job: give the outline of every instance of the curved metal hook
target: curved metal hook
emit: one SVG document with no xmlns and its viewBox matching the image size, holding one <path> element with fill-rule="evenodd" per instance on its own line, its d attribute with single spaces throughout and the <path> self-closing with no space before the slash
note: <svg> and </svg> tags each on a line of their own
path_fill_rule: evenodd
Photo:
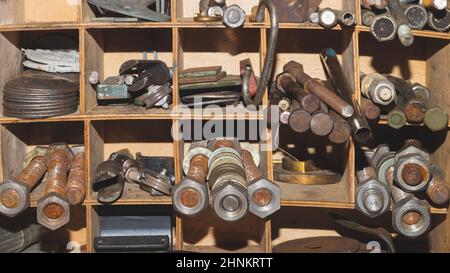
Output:
<svg viewBox="0 0 450 273">
<path fill-rule="evenodd" d="M 266 6 L 268 8 L 270 17 L 271 25 L 271 29 L 268 48 L 264 63 L 262 74 L 259 82 L 256 95 L 254 99 L 252 99 L 249 93 L 249 88 L 250 78 L 252 70 L 250 67 L 246 67 L 243 73 L 242 92 L 242 96 L 245 104 L 248 105 L 252 104 L 258 107 L 262 102 L 263 97 L 268 84 L 271 73 L 273 68 L 274 58 L 278 35 L 278 18 L 277 13 L 276 6 L 272 0 L 260 0 L 257 13 L 256 20 L 257 22 L 261 22 L 264 18 L 264 12 Z"/>
</svg>

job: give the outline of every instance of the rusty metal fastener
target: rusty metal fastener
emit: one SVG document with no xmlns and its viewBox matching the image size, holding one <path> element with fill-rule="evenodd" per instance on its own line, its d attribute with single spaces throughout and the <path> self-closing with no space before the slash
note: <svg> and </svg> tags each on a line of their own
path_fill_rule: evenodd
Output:
<svg viewBox="0 0 450 273">
<path fill-rule="evenodd" d="M 282 73 L 277 76 L 276 84 L 278 89 L 283 91 L 288 94 L 294 99 L 300 102 L 300 106 L 306 111 L 311 114 L 318 110 L 320 106 L 320 102 L 319 98 L 315 95 L 311 93 L 306 91 L 297 83 L 296 78 L 292 75 L 288 73 Z"/>
<path fill-rule="evenodd" d="M 434 204 L 440 205 L 444 205 L 445 204 L 449 201 L 450 195 L 450 190 L 446 184 L 445 185 L 444 173 L 442 169 L 436 165 L 431 165 L 432 179 L 427 189 L 427 195 L 431 200 Z"/>
<path fill-rule="evenodd" d="M 312 92 L 322 100 L 330 107 L 338 113 L 345 118 L 349 118 L 353 115 L 354 111 L 353 107 L 348 103 L 316 80 L 313 80 L 310 76 L 305 73 L 301 64 L 294 61 L 291 61 L 284 66 L 283 70 L 293 75 L 297 80 L 306 90 Z"/>
<path fill-rule="evenodd" d="M 380 117 L 381 111 L 381 109 L 370 100 L 365 98 L 361 98 L 361 109 L 364 114 L 365 117 L 369 120 L 376 120 Z"/>
<path fill-rule="evenodd" d="M 30 198 L 29 193 L 43 177 L 47 170 L 44 156 L 36 156 L 31 161 L 21 172 L 16 180 L 11 178 L 0 184 L 0 212 L 10 217 L 16 216 L 27 208 L 29 207 L 29 200 Z"/>
<path fill-rule="evenodd" d="M 299 133 L 303 133 L 309 130 L 310 128 L 311 114 L 306 111 L 302 109 L 299 102 L 295 100 L 292 101 L 292 102 L 290 114 L 288 119 L 288 123 L 291 129 L 296 132 Z"/>
<path fill-rule="evenodd" d="M 75 158 L 71 167 L 67 182 L 65 193 L 70 205 L 78 205 L 82 203 L 85 197 L 86 188 L 85 177 L 85 152 L 80 152 L 75 155 Z"/>
<path fill-rule="evenodd" d="M 265 218 L 272 214 L 276 211 L 280 209 L 281 198 L 281 194 L 280 189 L 277 185 L 270 181 L 263 179 L 260 171 L 255 163 L 250 151 L 243 149 L 241 153 L 246 176 L 249 183 L 248 189 L 250 200 L 249 207 L 249 211 L 257 216 L 261 218 Z"/>
<path fill-rule="evenodd" d="M 70 207 L 65 195 L 65 191 L 68 171 L 74 159 L 74 156 L 67 144 L 51 144 L 46 157 L 47 161 L 47 182 L 45 186 L 45 192 L 43 197 L 39 199 L 37 209 L 37 222 L 53 231 L 68 223 L 70 219 Z"/>
<path fill-rule="evenodd" d="M 351 135 L 352 132 L 349 123 L 340 116 L 335 112 L 334 111 L 330 111 L 330 116 L 332 119 L 334 123 L 333 129 L 329 135 L 328 136 L 329 140 L 333 143 L 337 144 L 341 144 L 346 143 L 349 139 Z"/>
<path fill-rule="evenodd" d="M 334 125 L 334 121 L 333 120 L 329 114 L 321 110 L 318 111 L 312 115 L 310 124 L 310 128 L 312 132 L 316 135 L 321 136 L 326 136 L 330 134 L 333 129 Z"/>
</svg>

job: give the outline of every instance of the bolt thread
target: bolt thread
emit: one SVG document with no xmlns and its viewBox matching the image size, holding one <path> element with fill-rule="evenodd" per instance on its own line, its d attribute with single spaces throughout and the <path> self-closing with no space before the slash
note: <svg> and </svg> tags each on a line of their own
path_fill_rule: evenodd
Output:
<svg viewBox="0 0 450 273">
<path fill-rule="evenodd" d="M 85 195 L 86 190 L 85 189 L 85 152 L 81 152 L 76 155 L 72 165 L 70 171 L 67 182 L 66 189 L 66 196 L 68 200 L 71 205 L 77 205 L 83 202 Z"/>
<path fill-rule="evenodd" d="M 262 175 L 259 169 L 256 165 L 253 158 L 251 153 L 247 150 L 242 149 L 244 150 L 241 151 L 242 160 L 244 167 L 245 172 L 247 179 L 248 182 L 250 183 L 257 180 L 261 179 Z"/>
<path fill-rule="evenodd" d="M 45 189 L 45 195 L 53 193 L 57 193 L 63 196 L 65 195 L 65 188 L 67 180 L 67 174 L 69 166 L 69 160 L 67 152 L 63 149 L 56 148 L 50 150 L 48 155 L 47 166 L 48 173 L 47 176 L 47 181 Z"/>
<path fill-rule="evenodd" d="M 30 190 L 40 181 L 47 171 L 47 168 L 46 164 L 45 159 L 43 156 L 38 156 L 33 158 L 29 164 L 23 169 L 17 178 L 17 179 L 23 183 L 27 186 L 28 190 Z"/>
</svg>

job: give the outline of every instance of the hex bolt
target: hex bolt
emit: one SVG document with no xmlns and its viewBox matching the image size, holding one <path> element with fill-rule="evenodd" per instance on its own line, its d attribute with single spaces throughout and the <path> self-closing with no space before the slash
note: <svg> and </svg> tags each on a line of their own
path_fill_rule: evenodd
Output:
<svg viewBox="0 0 450 273">
<path fill-rule="evenodd" d="M 378 181 L 376 171 L 373 167 L 367 167 L 357 172 L 357 176 L 358 184 L 356 191 L 356 207 L 360 212 L 369 217 L 372 218 L 378 217 L 388 211 L 390 207 L 390 192 L 387 184 Z"/>
<path fill-rule="evenodd" d="M 448 8 L 443 10 L 429 13 L 429 17 L 428 26 L 437 31 L 443 32 L 447 32 L 450 28 L 450 8 Z"/>
<path fill-rule="evenodd" d="M 414 41 L 414 37 L 408 23 L 406 16 L 405 17 L 403 6 L 400 0 L 389 0 L 388 5 L 388 9 L 391 15 L 398 25 L 397 32 L 400 41 L 403 45 L 408 47 L 412 45 Z"/>
<path fill-rule="evenodd" d="M 374 103 L 385 106 L 389 105 L 397 99 L 395 88 L 393 84 L 382 75 L 377 73 L 365 74 L 361 73 L 361 91 L 365 97 L 373 101 Z"/>
<path fill-rule="evenodd" d="M 336 26 L 338 22 L 338 16 L 334 10 L 329 8 L 325 8 L 318 11 L 318 17 L 317 15 L 318 20 L 318 24 L 322 26 L 322 27 L 326 29 L 330 29 Z"/>
<path fill-rule="evenodd" d="M 223 220 L 230 222 L 236 221 L 244 217 L 248 210 L 248 203 L 249 205 L 247 185 L 248 185 L 244 168 L 242 161 L 241 150 L 239 142 L 231 140 L 216 140 L 209 144 L 213 148 L 208 163 L 208 182 L 211 194 L 211 204 L 217 216 Z"/>
<path fill-rule="evenodd" d="M 410 5 L 405 9 L 404 13 L 408 23 L 411 29 L 423 29 L 427 23 L 429 19 L 428 16 L 428 12 L 424 7 L 420 5 L 414 4 L 415 5 Z"/>
<path fill-rule="evenodd" d="M 7 179 L 6 181 L 0 184 L 0 212 L 6 216 L 13 217 L 19 214 L 29 207 L 30 199 L 30 192 L 43 177 L 47 170 L 45 159 L 43 156 L 36 156 L 31 161 L 21 172 L 16 179 L 12 178 Z"/>
<path fill-rule="evenodd" d="M 223 21 L 225 25 L 231 28 L 237 28 L 242 26 L 245 22 L 245 11 L 237 5 L 232 5 L 228 7 L 224 10 L 223 17 Z"/>
<path fill-rule="evenodd" d="M 65 191 L 65 195 L 70 205 L 77 205 L 81 204 L 84 200 L 86 191 L 85 170 L 85 152 L 80 152 L 75 155 L 75 158 L 71 167 L 70 170 Z"/>
<path fill-rule="evenodd" d="M 361 109 L 364 114 L 365 117 L 369 120 L 376 120 L 379 118 L 381 113 L 381 109 L 370 100 L 365 98 L 361 98 Z"/>
<path fill-rule="evenodd" d="M 293 75 L 302 86 L 308 91 L 314 94 L 327 104 L 331 108 L 341 115 L 342 117 L 347 118 L 351 117 L 353 115 L 354 111 L 353 107 L 343 99 L 327 88 L 322 84 L 315 80 L 305 73 L 301 64 L 294 61 L 291 61 L 284 66 L 283 70 Z"/>
<path fill-rule="evenodd" d="M 261 218 L 265 218 L 271 215 L 280 209 L 281 205 L 281 192 L 279 186 L 272 182 L 263 178 L 260 171 L 255 163 L 251 152 L 245 149 L 242 149 L 241 154 L 244 167 L 248 183 L 249 183 L 248 190 L 250 200 L 249 207 L 249 211 L 253 214 Z"/>
<path fill-rule="evenodd" d="M 392 214 L 392 225 L 397 232 L 402 235 L 413 239 L 421 236 L 427 232 L 431 225 L 431 221 L 430 208 L 426 202 L 418 199 L 411 194 L 406 193 L 391 183 L 390 188 L 394 203 Z"/>
<path fill-rule="evenodd" d="M 335 112 L 330 110 L 329 114 L 333 121 L 334 125 L 333 124 L 333 129 L 329 135 L 328 134 L 328 138 L 332 143 L 337 144 L 341 144 L 346 143 L 349 139 L 351 135 L 352 132 L 349 123 L 340 116 Z"/>
<path fill-rule="evenodd" d="M 47 166 L 47 175 L 44 196 L 39 199 L 37 207 L 37 219 L 38 223 L 52 230 L 55 230 L 68 223 L 70 219 L 70 207 L 65 195 L 68 172 L 74 159 L 74 156 L 67 144 L 58 144 L 60 143 L 50 145 L 46 158 Z"/>
<path fill-rule="evenodd" d="M 301 108 L 311 114 L 318 110 L 320 106 L 320 102 L 319 98 L 315 95 L 311 93 L 306 91 L 297 84 L 296 78 L 292 75 L 288 73 L 282 73 L 277 76 L 276 83 L 278 89 L 283 91 L 288 94 L 294 99 L 301 103 L 300 104 Z"/>
<path fill-rule="evenodd" d="M 412 89 L 416 97 L 421 98 L 419 99 L 427 103 L 427 109 L 425 113 L 424 123 L 432 132 L 440 131 L 447 128 L 448 124 L 448 113 L 441 108 L 437 106 L 430 106 L 430 92 L 427 88 L 420 84 L 416 83 L 412 85 Z"/>
<path fill-rule="evenodd" d="M 396 153 L 390 150 L 389 146 L 383 144 L 378 146 L 373 152 L 373 154 L 369 160 L 372 167 L 376 168 L 377 174 L 377 178 L 383 183 L 387 184 L 392 183 L 394 179 L 393 176 L 395 164 L 395 157 Z"/>
<path fill-rule="evenodd" d="M 397 101 L 397 103 L 395 107 L 388 114 L 388 125 L 393 128 L 395 129 L 399 129 L 405 126 L 407 122 L 407 119 L 403 109 L 405 106 L 405 100 L 404 98 L 400 96 Z"/>
<path fill-rule="evenodd" d="M 306 111 L 302 109 L 299 102 L 293 99 L 291 109 L 288 122 L 289 125 L 292 130 L 298 133 L 303 133 L 309 130 L 310 129 L 311 115 L 311 114 Z"/>
<path fill-rule="evenodd" d="M 362 12 L 362 24 L 365 26 L 370 27 L 373 23 L 374 19 L 376 15 L 373 11 L 365 9 L 364 9 L 360 12 Z"/>
<path fill-rule="evenodd" d="M 394 178 L 400 188 L 408 192 L 416 192 L 424 190 L 427 186 L 431 178 L 430 167 L 430 157 L 428 153 L 419 147 L 416 146 L 419 144 L 414 144 L 415 140 L 412 144 L 410 140 L 401 151 L 397 153 L 395 157 L 395 167 Z"/>
<path fill-rule="evenodd" d="M 372 25 L 370 27 L 370 31 L 377 41 L 381 42 L 390 41 L 394 39 L 398 27 L 396 21 L 391 17 L 389 13 L 386 13 L 378 15 L 373 19 Z"/>
<path fill-rule="evenodd" d="M 442 169 L 438 166 L 436 165 L 431 165 L 431 168 L 432 178 L 426 192 L 429 198 L 434 204 L 438 205 L 442 205 L 447 204 L 450 198 L 450 190 L 446 184 L 445 185 L 444 173 Z"/>
<path fill-rule="evenodd" d="M 310 128 L 313 133 L 318 136 L 326 136 L 330 134 L 333 129 L 334 123 L 334 122 L 330 115 L 326 112 L 322 110 L 318 111 L 312 115 L 310 124 Z"/>
<path fill-rule="evenodd" d="M 176 185 L 172 194 L 172 198 L 175 210 L 181 214 L 186 216 L 193 217 L 199 214 L 207 208 L 209 204 L 209 194 L 206 182 L 208 171 L 208 161 L 211 151 L 206 148 L 206 143 L 202 144 L 196 143 L 198 144 L 191 145 L 189 152 L 185 156 L 183 163 L 189 166 L 186 173 L 186 177 L 178 184 Z"/>
</svg>

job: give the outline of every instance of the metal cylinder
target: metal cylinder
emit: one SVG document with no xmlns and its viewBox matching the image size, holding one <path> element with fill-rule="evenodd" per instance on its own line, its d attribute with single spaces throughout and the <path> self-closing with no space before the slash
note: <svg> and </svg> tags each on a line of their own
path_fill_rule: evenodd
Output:
<svg viewBox="0 0 450 273">
<path fill-rule="evenodd" d="M 29 207 L 30 198 L 29 193 L 37 184 L 42 178 L 47 171 L 45 159 L 43 156 L 36 156 L 31 161 L 21 172 L 16 179 L 10 179 L 0 184 L 0 213 L 12 217 L 17 215 Z"/>
<path fill-rule="evenodd" d="M 74 156 L 67 144 L 52 144 L 49 148 L 46 159 L 47 165 L 47 176 L 44 195 L 43 197 L 39 199 L 37 207 L 37 219 L 40 224 L 52 230 L 55 230 L 69 222 L 70 208 L 65 195 L 65 191 L 67 180 L 68 171 L 74 159 Z"/>
<path fill-rule="evenodd" d="M 370 10 L 364 9 L 363 8 L 361 12 L 362 14 L 362 24 L 365 26 L 370 27 L 373 23 L 374 19 L 376 15 L 375 13 Z"/>
<path fill-rule="evenodd" d="M 442 169 L 438 166 L 436 165 L 431 165 L 430 170 L 431 168 L 432 178 L 427 189 L 427 195 L 432 202 L 437 205 L 443 205 L 447 203 L 448 203 L 450 196 L 450 190 L 446 184 L 445 185 L 444 173 Z"/>
<path fill-rule="evenodd" d="M 369 217 L 372 218 L 378 217 L 388 211 L 390 207 L 390 194 L 388 186 L 382 182 L 378 181 L 376 174 L 376 170 L 372 167 L 367 167 L 362 170 L 357 172 L 357 176 L 358 184 L 356 191 L 356 207 L 360 212 Z"/>
<path fill-rule="evenodd" d="M 379 118 L 381 113 L 381 109 L 370 100 L 365 98 L 361 98 L 361 109 L 364 114 L 365 117 L 369 120 L 376 120 Z"/>
<path fill-rule="evenodd" d="M 339 24 L 348 27 L 352 26 L 356 24 L 356 17 L 354 13 L 350 11 L 336 10 L 334 10 L 334 11 L 337 16 Z"/>
<path fill-rule="evenodd" d="M 450 29 L 450 8 L 449 8 L 439 11 L 431 12 L 429 13 L 429 17 L 428 26 L 437 31 L 446 32 Z"/>
<path fill-rule="evenodd" d="M 65 191 L 65 195 L 71 205 L 78 205 L 82 203 L 85 197 L 86 190 L 85 175 L 86 175 L 85 170 L 85 152 L 80 152 L 75 155 L 75 158 L 71 167 L 67 181 L 66 189 Z"/>
<path fill-rule="evenodd" d="M 301 107 L 302 108 L 309 113 L 313 113 L 318 110 L 320 106 L 320 102 L 319 98 L 315 95 L 311 93 L 304 90 L 297 82 L 295 77 L 289 73 L 282 73 L 277 76 L 277 81 L 276 81 L 278 89 L 283 91 L 299 102 Z M 287 109 L 281 109 L 285 111 Z"/>
<path fill-rule="evenodd" d="M 217 140 L 213 145 L 213 151 L 208 162 L 208 182 L 211 194 L 212 206 L 218 217 L 226 221 L 236 221 L 240 219 L 247 213 L 248 207 L 248 195 L 247 188 L 248 184 L 240 152 L 235 148 L 241 148 L 236 146 L 236 143 L 230 140 Z"/>
<path fill-rule="evenodd" d="M 225 9 L 223 16 L 223 21 L 226 26 L 233 28 L 237 28 L 242 26 L 245 22 L 245 13 L 243 9 L 242 9 L 237 5 L 231 5 Z"/>
<path fill-rule="evenodd" d="M 333 121 L 334 125 L 333 124 L 333 129 L 329 135 L 328 134 L 328 138 L 332 143 L 337 144 L 341 144 L 346 143 L 349 139 L 351 135 L 351 128 L 347 121 L 345 120 L 341 117 L 335 112 L 330 110 L 329 114 Z"/>
<path fill-rule="evenodd" d="M 389 0 L 388 5 L 388 9 L 391 15 L 398 25 L 397 32 L 397 34 L 401 43 L 405 46 L 410 46 L 412 45 L 414 41 L 414 37 L 412 33 L 411 28 L 409 27 L 407 19 L 405 15 L 402 3 L 398 0 Z"/>
<path fill-rule="evenodd" d="M 309 130 L 310 129 L 311 115 L 311 114 L 306 111 L 302 109 L 299 102 L 293 99 L 291 109 L 288 122 L 289 125 L 292 130 L 298 133 L 303 133 Z"/>
<path fill-rule="evenodd" d="M 377 15 L 373 20 L 372 24 L 370 27 L 370 31 L 377 41 L 382 42 L 394 40 L 397 29 L 398 26 L 395 20 L 391 17 L 389 13 L 385 13 L 383 14 Z"/>
<path fill-rule="evenodd" d="M 397 97 L 396 95 L 395 86 L 383 76 L 377 73 L 365 74 L 361 73 L 361 91 L 366 98 L 371 99 L 374 103 L 385 106 L 390 104 L 395 101 Z"/>
<path fill-rule="evenodd" d="M 429 19 L 428 16 L 428 12 L 423 6 L 416 4 L 414 5 L 410 5 L 406 8 L 404 12 L 408 23 L 411 29 L 423 29 L 427 23 Z"/>
<path fill-rule="evenodd" d="M 347 118 L 351 117 L 353 115 L 354 111 L 353 107 L 348 103 L 316 80 L 315 80 L 308 75 L 304 73 L 302 65 L 294 61 L 291 61 L 284 66 L 283 70 L 293 75 L 297 80 L 306 90 L 314 94 L 327 104 L 331 108 L 341 115 L 342 117 Z"/>
<path fill-rule="evenodd" d="M 334 122 L 330 115 L 326 112 L 322 110 L 318 111 L 312 115 L 310 123 L 310 128 L 313 133 L 318 136 L 326 136 L 330 134 L 333 129 L 334 123 Z"/>
<path fill-rule="evenodd" d="M 349 117 L 348 121 L 352 128 L 353 133 L 355 140 L 361 143 L 365 143 L 369 142 L 372 138 L 372 131 L 361 109 L 360 105 L 355 96 L 353 96 L 353 89 L 350 84 L 348 79 L 345 77 L 343 69 L 338 59 L 335 51 L 331 48 L 327 48 L 321 52 L 321 59 L 330 78 L 335 88 L 335 92 L 345 99 L 354 110 L 353 114 Z"/>
</svg>

